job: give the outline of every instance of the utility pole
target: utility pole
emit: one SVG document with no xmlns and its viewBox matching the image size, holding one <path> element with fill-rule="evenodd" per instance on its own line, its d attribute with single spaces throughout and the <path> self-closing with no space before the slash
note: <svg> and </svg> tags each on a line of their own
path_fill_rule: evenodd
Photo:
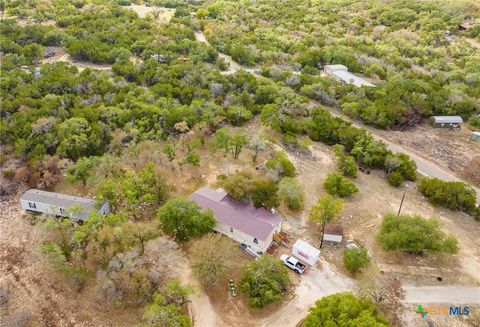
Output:
<svg viewBox="0 0 480 327">
<path fill-rule="evenodd" d="M 400 206 L 398 211 L 397 216 L 399 216 L 402 208 L 405 196 L 405 192 L 404 191 L 402 198 Z"/>
</svg>

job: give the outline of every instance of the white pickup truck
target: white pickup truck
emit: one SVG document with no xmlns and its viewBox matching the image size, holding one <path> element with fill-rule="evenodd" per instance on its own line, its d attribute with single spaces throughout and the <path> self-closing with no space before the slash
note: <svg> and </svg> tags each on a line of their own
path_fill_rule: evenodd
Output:
<svg viewBox="0 0 480 327">
<path fill-rule="evenodd" d="M 292 257 L 285 254 L 284 254 L 280 256 L 280 260 L 289 268 L 293 270 L 297 273 L 302 274 L 304 273 L 306 268 L 305 265 L 304 265 L 296 259 Z"/>
</svg>

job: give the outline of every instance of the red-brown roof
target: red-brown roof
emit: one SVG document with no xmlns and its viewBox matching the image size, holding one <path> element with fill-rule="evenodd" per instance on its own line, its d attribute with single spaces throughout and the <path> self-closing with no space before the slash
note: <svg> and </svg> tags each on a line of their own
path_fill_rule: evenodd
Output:
<svg viewBox="0 0 480 327">
<path fill-rule="evenodd" d="M 324 232 L 325 234 L 338 235 L 342 235 L 343 237 L 343 226 L 339 224 L 326 224 L 325 227 Z"/>
<path fill-rule="evenodd" d="M 212 210 L 217 221 L 234 228 L 263 241 L 266 240 L 271 233 L 281 222 L 281 218 L 271 213 L 263 207 L 256 208 L 249 204 L 245 204 L 236 200 L 231 197 L 222 189 L 214 190 L 207 188 L 202 188 L 191 194 L 190 199 L 194 201 L 203 208 Z"/>
</svg>

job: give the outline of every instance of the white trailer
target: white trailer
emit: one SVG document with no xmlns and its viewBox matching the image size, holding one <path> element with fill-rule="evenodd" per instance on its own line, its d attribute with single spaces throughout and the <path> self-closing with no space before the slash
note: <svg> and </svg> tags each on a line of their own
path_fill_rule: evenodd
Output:
<svg viewBox="0 0 480 327">
<path fill-rule="evenodd" d="M 298 239 L 293 246 L 292 251 L 293 256 L 312 266 L 315 266 L 319 259 L 320 251 L 320 250 L 312 246 L 306 242 L 302 240 Z"/>
<path fill-rule="evenodd" d="M 105 202 L 100 205 L 96 205 L 95 201 L 91 199 L 56 193 L 33 189 L 30 189 L 24 193 L 20 200 L 21 206 L 24 209 L 28 211 L 48 214 L 52 215 L 65 217 L 81 221 L 85 220 L 90 212 L 95 211 L 99 212 L 102 216 L 106 216 L 109 212 L 109 203 Z"/>
</svg>

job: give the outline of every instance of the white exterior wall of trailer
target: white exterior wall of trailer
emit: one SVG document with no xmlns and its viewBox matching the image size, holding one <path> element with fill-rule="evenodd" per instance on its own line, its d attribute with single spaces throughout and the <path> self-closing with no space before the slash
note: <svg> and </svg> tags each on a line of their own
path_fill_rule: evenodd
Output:
<svg viewBox="0 0 480 327">
<path fill-rule="evenodd" d="M 68 208 L 43 203 L 35 201 L 31 201 L 20 199 L 21 207 L 25 210 L 34 212 L 43 213 L 56 216 L 68 217 L 67 212 Z M 98 211 L 103 215 L 101 216 L 106 216 L 109 212 L 109 202 L 105 202 Z M 76 215 L 73 217 L 69 217 L 78 220 L 85 220 L 90 212 L 86 210 L 82 210 L 84 211 L 80 215 Z"/>
<path fill-rule="evenodd" d="M 315 266 L 319 259 L 320 254 L 320 250 L 312 246 L 306 242 L 300 239 L 298 240 L 297 240 L 293 246 L 292 251 L 292 255 L 298 259 L 303 261 L 311 266 Z"/>
<path fill-rule="evenodd" d="M 268 236 L 266 240 L 261 240 L 254 237 L 246 234 L 239 230 L 221 223 L 217 222 L 216 226 L 212 229 L 240 243 L 244 243 L 252 247 L 255 251 L 260 252 L 266 252 L 269 246 L 273 239 L 273 232 Z"/>
</svg>

